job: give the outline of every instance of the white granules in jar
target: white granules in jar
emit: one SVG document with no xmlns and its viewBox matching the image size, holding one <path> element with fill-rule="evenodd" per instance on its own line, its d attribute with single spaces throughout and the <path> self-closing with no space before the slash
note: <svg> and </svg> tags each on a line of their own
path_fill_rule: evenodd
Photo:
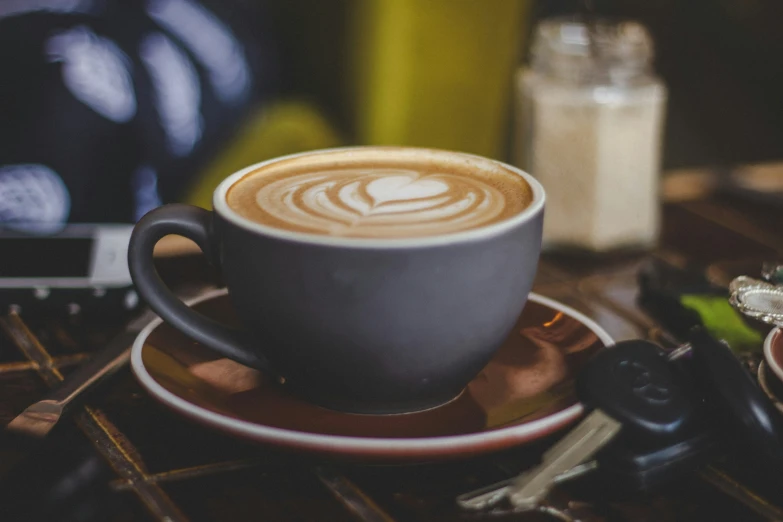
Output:
<svg viewBox="0 0 783 522">
<path fill-rule="evenodd" d="M 660 207 L 659 184 L 661 138 L 666 98 L 666 87 L 643 68 L 623 69 L 622 81 L 608 73 L 620 67 L 615 55 L 609 66 L 598 58 L 579 56 L 574 60 L 560 46 L 554 54 L 550 46 L 547 65 L 555 63 L 556 67 L 544 68 L 541 64 L 518 74 L 517 85 L 520 101 L 517 132 L 520 139 L 518 163 L 541 182 L 546 192 L 546 210 L 544 226 L 545 247 L 575 247 L 592 251 L 605 251 L 618 248 L 651 246 L 656 242 L 659 232 Z M 570 61 L 559 61 L 565 55 Z M 586 67 L 598 68 L 597 72 Z"/>
</svg>

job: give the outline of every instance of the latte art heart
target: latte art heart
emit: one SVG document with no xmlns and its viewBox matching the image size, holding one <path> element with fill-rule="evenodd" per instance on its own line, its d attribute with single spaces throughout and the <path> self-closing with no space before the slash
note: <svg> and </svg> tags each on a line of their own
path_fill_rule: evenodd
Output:
<svg viewBox="0 0 783 522">
<path fill-rule="evenodd" d="M 437 196 L 446 193 L 449 189 L 448 183 L 442 180 L 434 179 L 421 179 L 416 172 L 412 172 L 407 175 L 391 175 L 372 180 L 366 186 L 367 192 L 378 205 L 386 201 L 403 201 L 424 198 L 431 196 Z"/>
<path fill-rule="evenodd" d="M 521 177 L 511 172 L 503 171 L 490 175 L 472 166 L 429 165 L 424 171 L 398 166 L 359 166 L 349 165 L 341 168 L 289 171 L 282 167 L 265 175 L 262 170 L 243 179 L 232 187 L 227 196 L 229 205 L 242 215 L 260 223 L 286 230 L 345 237 L 383 238 L 418 237 L 453 233 L 485 226 L 512 216 L 526 207 L 529 201 L 529 188 Z"/>
<path fill-rule="evenodd" d="M 442 173 L 422 175 L 414 171 L 344 170 L 325 173 L 307 173 L 281 179 L 263 187 L 255 194 L 258 206 L 277 220 L 293 228 L 300 228 L 331 235 L 375 237 L 417 236 L 450 232 L 476 227 L 495 220 L 504 208 L 505 199 L 502 193 L 492 186 L 473 179 Z"/>
</svg>

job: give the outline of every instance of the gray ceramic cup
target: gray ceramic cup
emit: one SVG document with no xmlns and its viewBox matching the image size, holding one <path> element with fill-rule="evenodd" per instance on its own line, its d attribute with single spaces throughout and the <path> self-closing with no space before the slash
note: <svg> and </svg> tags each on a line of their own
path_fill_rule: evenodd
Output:
<svg viewBox="0 0 783 522">
<path fill-rule="evenodd" d="M 310 152 L 253 165 L 226 178 L 213 193 L 213 211 L 180 204 L 166 205 L 147 214 L 135 227 L 129 246 L 129 267 L 137 289 L 149 306 L 172 326 L 224 356 L 284 378 L 286 388 L 324 407 L 355 413 L 384 414 L 423 410 L 452 400 L 480 372 L 506 338 L 524 306 L 534 280 L 540 252 L 545 195 L 538 181 L 516 168 L 476 156 L 428 149 L 361 147 Z M 480 228 L 445 235 L 404 239 L 373 239 L 334 237 L 288 231 L 256 223 L 235 213 L 226 202 L 227 189 L 247 174 L 273 162 L 297 160 L 330 153 L 337 162 L 341 154 L 384 155 L 441 155 L 517 173 L 530 187 L 534 199 L 526 209 L 506 220 Z M 193 239 L 219 269 L 243 329 L 234 329 L 193 312 L 168 290 L 158 276 L 153 265 L 153 250 L 158 240 L 171 233 Z"/>
</svg>

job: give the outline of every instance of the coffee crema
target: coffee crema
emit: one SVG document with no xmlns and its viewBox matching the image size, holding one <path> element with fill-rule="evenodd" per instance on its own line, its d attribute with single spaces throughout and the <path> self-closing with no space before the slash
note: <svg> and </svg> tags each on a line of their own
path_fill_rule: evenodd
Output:
<svg viewBox="0 0 783 522">
<path fill-rule="evenodd" d="M 524 210 L 532 200 L 532 190 L 522 177 L 494 162 L 483 160 L 487 165 L 479 166 L 469 161 L 424 161 L 420 163 L 381 158 L 372 162 L 332 161 L 308 161 L 306 154 L 300 162 L 297 158 L 268 165 L 246 175 L 229 188 L 226 198 L 229 207 L 240 215 L 255 222 L 283 230 L 333 236 L 365 238 L 403 238 L 442 235 L 479 228 L 508 219 Z"/>
</svg>

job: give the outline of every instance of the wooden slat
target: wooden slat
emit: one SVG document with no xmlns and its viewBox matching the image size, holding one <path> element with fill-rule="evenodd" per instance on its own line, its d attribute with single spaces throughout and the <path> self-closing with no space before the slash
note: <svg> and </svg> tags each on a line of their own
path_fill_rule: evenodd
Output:
<svg viewBox="0 0 783 522">
<path fill-rule="evenodd" d="M 374 500 L 354 483 L 335 470 L 325 466 L 319 466 L 314 471 L 317 477 L 343 506 L 357 519 L 364 522 L 394 522 L 394 519 L 378 506 Z"/>
<path fill-rule="evenodd" d="M 131 484 L 134 491 L 148 509 L 158 520 L 168 522 L 187 522 L 188 519 L 172 501 L 156 484 L 148 482 L 141 462 L 131 443 L 119 432 L 100 410 L 84 406 L 75 416 L 76 423 L 116 472 Z M 10 314 L 0 320 L 0 325 L 6 333 L 15 343 L 29 360 L 37 366 L 36 370 L 49 387 L 54 387 L 64 379 L 56 365 L 56 361 L 50 355 L 36 337 L 27 327 L 18 315 Z"/>
</svg>

